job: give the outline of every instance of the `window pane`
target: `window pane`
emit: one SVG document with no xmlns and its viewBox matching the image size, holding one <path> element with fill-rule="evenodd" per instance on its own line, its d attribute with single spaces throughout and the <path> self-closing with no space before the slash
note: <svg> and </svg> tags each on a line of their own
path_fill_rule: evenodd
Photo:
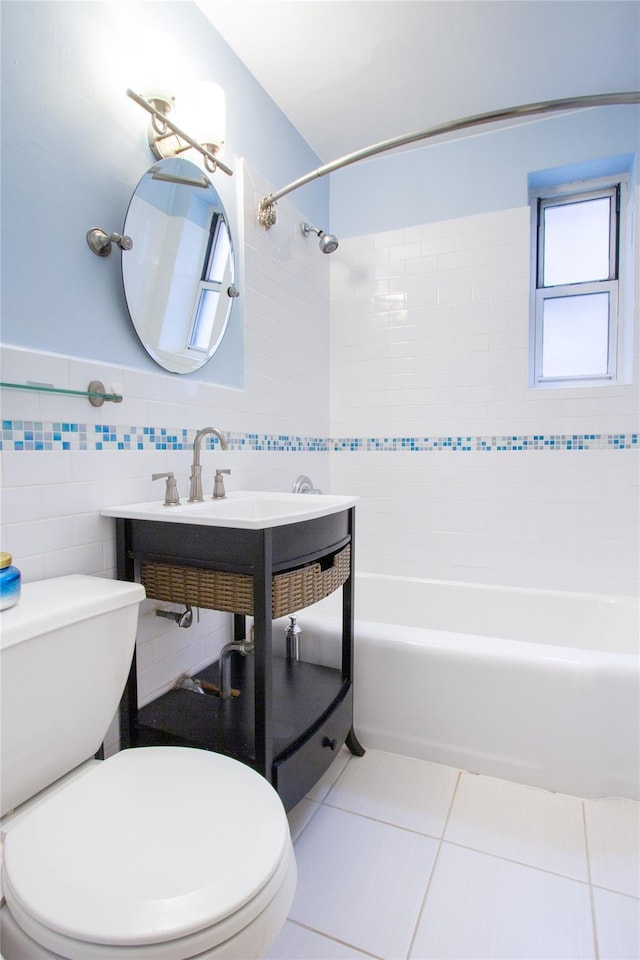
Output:
<svg viewBox="0 0 640 960">
<path fill-rule="evenodd" d="M 544 248 L 543 285 L 546 286 L 609 279 L 610 227 L 610 196 L 596 199 L 544 207 Z"/>
<path fill-rule="evenodd" d="M 228 229 L 226 223 L 220 218 L 215 235 L 206 279 L 210 281 L 221 283 L 223 282 L 225 271 L 231 254 L 230 239 Z"/>
<path fill-rule="evenodd" d="M 208 352 L 210 348 L 213 334 L 217 307 L 220 294 L 218 290 L 202 289 L 190 344 L 192 348 Z"/>
<path fill-rule="evenodd" d="M 609 310 L 609 293 L 595 294 L 544 299 L 543 307 L 543 348 L 542 377 L 595 376 L 605 376 L 608 372 Z"/>
</svg>

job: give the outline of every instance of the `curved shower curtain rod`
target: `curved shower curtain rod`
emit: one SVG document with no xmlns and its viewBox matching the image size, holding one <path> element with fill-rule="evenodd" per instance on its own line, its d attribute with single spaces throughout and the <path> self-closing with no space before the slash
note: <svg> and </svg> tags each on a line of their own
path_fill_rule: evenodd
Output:
<svg viewBox="0 0 640 960">
<path fill-rule="evenodd" d="M 276 221 L 275 203 L 282 197 L 314 180 L 351 164 L 401 146 L 422 140 L 457 131 L 494 122 L 522 118 L 539 114 L 607 105 L 640 104 L 640 92 L 623 92 L 625 93 L 591 95 L 533 103 L 480 114 L 453 121 L 442 123 L 422 130 L 381 142 L 352 153 L 320 167 L 301 177 L 279 190 L 266 196 L 260 201 L 258 211 L 258 221 L 265 229 L 269 229 Z"/>
</svg>

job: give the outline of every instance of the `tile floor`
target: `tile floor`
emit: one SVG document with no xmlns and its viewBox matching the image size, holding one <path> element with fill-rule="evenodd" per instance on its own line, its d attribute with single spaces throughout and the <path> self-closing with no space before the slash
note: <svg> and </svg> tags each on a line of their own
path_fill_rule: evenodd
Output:
<svg viewBox="0 0 640 960">
<path fill-rule="evenodd" d="M 448 958 L 554 960 L 577 958 L 640 960 L 640 803 L 624 799 L 582 800 L 371 749 L 361 758 L 352 758 L 344 749 L 322 781 L 289 815 L 298 864 L 298 887 L 287 924 L 267 955 L 270 960 L 358 960 L 372 957 L 387 960 L 444 960 Z"/>
</svg>

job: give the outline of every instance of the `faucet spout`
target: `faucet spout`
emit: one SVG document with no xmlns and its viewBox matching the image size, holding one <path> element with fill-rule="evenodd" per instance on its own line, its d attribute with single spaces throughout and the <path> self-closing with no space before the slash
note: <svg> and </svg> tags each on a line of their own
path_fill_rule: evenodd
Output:
<svg viewBox="0 0 640 960">
<path fill-rule="evenodd" d="M 190 482 L 190 488 L 188 502 L 202 502 L 203 500 L 201 475 L 202 469 L 200 461 L 202 439 L 209 434 L 214 434 L 218 439 L 223 450 L 228 449 L 228 443 L 226 438 L 222 432 L 217 428 L 213 427 L 206 427 L 198 431 L 194 440 L 193 451 L 193 461 L 191 469 Z"/>
</svg>

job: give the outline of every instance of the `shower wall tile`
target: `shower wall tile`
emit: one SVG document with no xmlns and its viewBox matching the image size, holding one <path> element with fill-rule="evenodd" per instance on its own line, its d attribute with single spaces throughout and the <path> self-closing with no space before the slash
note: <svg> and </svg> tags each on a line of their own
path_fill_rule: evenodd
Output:
<svg viewBox="0 0 640 960">
<path fill-rule="evenodd" d="M 556 589 L 636 594 L 638 580 L 638 450 L 577 451 L 390 453 L 335 453 L 332 462 L 332 490 L 336 493 L 353 492 L 361 497 L 358 507 L 358 563 L 360 570 L 398 575 Z"/>
<path fill-rule="evenodd" d="M 529 207 L 522 208 L 426 226 L 376 235 L 373 249 L 363 238 L 342 241 L 340 257 L 332 261 L 331 393 L 333 437 L 357 433 L 407 435 L 418 421 L 425 433 L 477 433 L 618 431 L 637 429 L 637 391 L 631 386 L 530 391 L 527 384 L 529 256 Z M 509 387 L 509 395 L 471 411 L 450 393 L 483 384 Z M 395 361 L 395 372 L 402 371 L 404 384 L 391 381 L 375 367 L 390 358 Z M 414 406 L 410 393 L 419 386 L 435 388 L 431 401 Z M 368 380 L 376 377 L 376 404 L 371 403 Z M 384 276 L 387 287 L 376 293 L 372 285 Z M 387 239 L 388 261 L 380 261 Z M 450 390 L 447 396 L 437 395 L 440 386 Z"/>
<path fill-rule="evenodd" d="M 533 391 L 526 388 L 529 245 L 529 211 L 523 208 L 343 240 L 337 255 L 325 259 L 298 228 L 304 216 L 286 200 L 279 204 L 277 226 L 266 232 L 255 223 L 256 204 L 272 187 L 259 174 L 245 168 L 244 278 L 246 389 L 232 390 L 197 381 L 9 347 L 2 354 L 2 380 L 12 382 L 40 381 L 80 390 L 98 376 L 108 388 L 121 383 L 125 401 L 94 408 L 75 398 L 3 390 L 3 418 L 14 426 L 41 422 L 62 424 L 58 447 L 46 451 L 5 449 L 3 456 L 2 545 L 13 552 L 26 581 L 70 571 L 114 575 L 113 525 L 99 517 L 99 506 L 160 498 L 161 491 L 150 474 L 173 468 L 182 495 L 187 491 L 193 432 L 209 422 L 232 434 L 232 450 L 205 449 L 205 473 L 220 465 L 232 469 L 229 488 L 289 489 L 297 474 L 308 473 L 320 489 L 359 495 L 357 563 L 362 571 L 560 589 L 636 594 L 638 578 L 638 388 L 624 385 L 596 390 Z M 191 662 L 198 664 L 228 630 L 225 622 L 207 624 L 204 640 L 184 630 L 175 642 L 162 630 L 140 676 L 146 696 L 151 697 Z M 152 610 L 143 616 L 152 637 L 160 625 Z"/>
<path fill-rule="evenodd" d="M 596 388 L 528 389 L 527 377 L 530 221 L 525 207 L 344 240 L 331 266 L 331 436 L 344 439 L 331 456 L 332 491 L 358 493 L 358 566 L 364 571 L 573 590 L 637 594 L 638 576 L 638 330 L 635 339 L 635 383 Z M 640 243 L 635 284 L 640 279 Z M 635 196 L 640 219 L 640 191 Z"/>
</svg>

